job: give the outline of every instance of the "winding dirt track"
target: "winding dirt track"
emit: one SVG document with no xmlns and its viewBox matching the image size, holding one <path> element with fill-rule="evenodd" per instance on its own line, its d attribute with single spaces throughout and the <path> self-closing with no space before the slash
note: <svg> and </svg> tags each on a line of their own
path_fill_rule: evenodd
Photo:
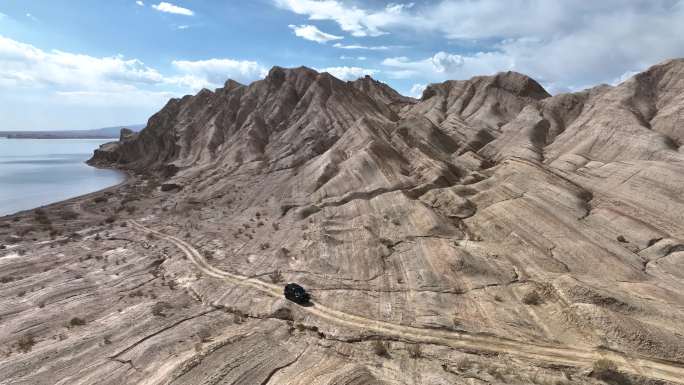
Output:
<svg viewBox="0 0 684 385">
<path fill-rule="evenodd" d="M 513 340 L 491 335 L 481 335 L 462 332 L 425 329 L 388 323 L 342 312 L 315 302 L 313 306 L 300 308 L 312 315 L 341 326 L 373 332 L 386 336 L 414 342 L 435 344 L 447 346 L 460 350 L 473 350 L 508 354 L 522 359 L 570 366 L 588 368 L 599 358 L 606 358 L 616 362 L 621 371 L 661 380 L 684 384 L 684 363 L 673 362 L 640 356 L 630 355 L 603 349 L 586 349 L 540 344 L 524 341 Z M 180 239 L 146 227 L 131 219 L 130 224 L 135 228 L 143 232 L 152 234 L 177 246 L 200 271 L 209 276 L 228 281 L 235 284 L 251 287 L 273 297 L 282 297 L 282 287 L 259 280 L 238 275 L 221 270 L 209 264 L 203 256 L 191 245 Z"/>
</svg>

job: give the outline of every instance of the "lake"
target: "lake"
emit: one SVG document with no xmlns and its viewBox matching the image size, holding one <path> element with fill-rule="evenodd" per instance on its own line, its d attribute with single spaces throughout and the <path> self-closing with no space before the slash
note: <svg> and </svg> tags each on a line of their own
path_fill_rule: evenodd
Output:
<svg viewBox="0 0 684 385">
<path fill-rule="evenodd" d="M 115 139 L 12 139 L 0 138 L 0 216 L 60 201 L 99 190 L 119 183 L 124 180 L 124 175 L 118 171 L 97 169 L 89 166 L 84 163 L 100 145 Z"/>
</svg>

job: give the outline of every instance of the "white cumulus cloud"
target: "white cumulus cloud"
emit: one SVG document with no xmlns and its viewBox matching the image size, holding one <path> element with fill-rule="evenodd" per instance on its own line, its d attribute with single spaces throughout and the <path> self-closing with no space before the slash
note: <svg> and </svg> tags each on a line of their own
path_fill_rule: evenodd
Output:
<svg viewBox="0 0 684 385">
<path fill-rule="evenodd" d="M 363 61 L 367 60 L 367 57 L 363 56 L 358 56 L 358 57 L 342 55 L 339 58 L 342 60 L 356 60 Z"/>
<path fill-rule="evenodd" d="M 562 0 L 551 2 L 533 2 L 525 0 L 464 2 L 452 0 L 443 0 L 436 6 L 426 11 L 435 22 L 428 25 L 437 29 L 450 39 L 495 39 L 496 43 L 488 47 L 488 55 L 472 58 L 471 62 L 477 61 L 485 68 L 494 63 L 512 63 L 511 69 L 530 75 L 541 82 L 553 92 L 575 90 L 605 82 L 610 83 L 625 73 L 640 71 L 665 59 L 684 56 L 684 1 L 658 0 L 607 0 L 596 2 Z"/>
<path fill-rule="evenodd" d="M 222 86 L 229 78 L 242 83 L 247 83 L 264 77 L 267 73 L 267 69 L 255 61 L 244 61 L 229 59 L 215 59 L 193 61 L 181 60 L 173 61 L 172 64 L 184 76 L 174 77 L 172 81 L 188 86 L 193 89 L 208 88 L 214 88 Z"/>
<path fill-rule="evenodd" d="M 163 82 L 163 76 L 156 70 L 147 66 L 142 62 L 136 59 L 127 59 L 122 56 L 96 57 L 80 54 L 76 54 L 55 50 L 47 52 L 30 45 L 0 36 L 0 83 L 22 87 L 39 87 L 54 86 L 87 89 L 115 89 L 121 84 L 154 84 Z"/>
<path fill-rule="evenodd" d="M 469 47 L 465 52 L 450 52 L 462 56 L 463 63 L 449 59 L 442 61 L 438 57 L 436 65 L 412 59 L 393 70 L 394 77 L 419 77 L 414 80 L 444 79 L 446 75 L 462 77 L 474 74 L 483 74 L 513 69 L 531 76 L 556 91 L 577 89 L 604 82 L 609 84 L 625 73 L 643 70 L 649 66 L 669 58 L 684 56 L 684 0 L 613 0 L 591 1 L 561 0 L 554 1 L 508 0 L 439 0 L 377 6 L 378 2 L 343 0 L 271 0 L 279 7 L 314 20 L 326 20 L 336 22 L 342 30 L 358 37 L 377 36 L 390 33 L 399 38 L 409 32 L 430 41 L 439 36 L 459 45 Z M 337 48 L 364 49 L 367 45 L 337 43 Z M 418 67 L 429 70 L 428 74 L 422 75 L 416 71 Z"/>
<path fill-rule="evenodd" d="M 384 27 L 405 23 L 406 11 L 413 7 L 413 3 L 405 4 L 390 4 L 383 8 L 375 11 L 363 9 L 355 6 L 349 6 L 340 1 L 334 0 L 273 0 L 278 7 L 289 10 L 295 13 L 308 16 L 310 20 L 331 20 L 337 23 L 341 29 L 357 37 L 368 36 L 379 36 L 385 34 Z"/>
<path fill-rule="evenodd" d="M 454 54 L 450 54 L 443 52 L 438 52 L 430 59 L 436 71 L 441 73 L 445 72 L 452 73 L 459 68 L 463 66 L 464 60 L 462 56 Z"/>
<path fill-rule="evenodd" d="M 245 84 L 266 75 L 267 69 L 255 61 L 243 61 L 224 58 L 194 61 L 182 60 L 173 61 L 172 66 L 177 70 L 175 74 L 164 74 L 137 59 L 120 56 L 96 57 L 88 55 L 65 52 L 57 50 L 47 51 L 0 35 L 0 86 L 17 89 L 51 89 L 64 95 L 101 95 L 112 93 L 144 95 L 142 90 L 157 92 L 167 92 L 169 87 L 177 87 L 184 91 L 194 91 L 206 87 L 221 87 L 229 77 Z"/>
<path fill-rule="evenodd" d="M 141 0 L 137 0 L 136 3 L 136 4 L 140 6 L 144 6 L 144 2 Z"/>
<path fill-rule="evenodd" d="M 443 81 L 450 79 L 463 79 L 479 75 L 486 75 L 515 68 L 515 61 L 510 57 L 497 53 L 487 53 L 481 52 L 466 56 L 448 53 L 439 51 L 430 57 L 424 59 L 412 60 L 406 57 L 393 57 L 384 59 L 381 63 L 391 69 L 384 71 L 390 78 L 421 80 L 429 82 Z"/>
<path fill-rule="evenodd" d="M 316 26 L 310 25 L 294 25 L 290 24 L 289 27 L 294 31 L 295 35 L 304 39 L 312 41 L 319 43 L 323 43 L 334 40 L 339 40 L 344 38 L 341 36 L 337 36 L 332 34 L 326 33 L 320 30 Z"/>
<path fill-rule="evenodd" d="M 193 16 L 194 12 L 192 10 L 182 7 L 166 2 L 161 2 L 151 7 L 161 12 L 189 16 Z"/>
<path fill-rule="evenodd" d="M 357 44 L 352 44 L 346 45 L 339 43 L 334 43 L 333 47 L 342 49 L 353 50 L 387 50 L 391 48 L 388 46 L 368 46 Z"/>
<path fill-rule="evenodd" d="M 134 88 L 130 88 L 125 90 L 111 91 L 57 91 L 54 96 L 59 99 L 59 103 L 75 105 L 75 106 L 98 107 L 127 106 L 162 106 L 171 98 L 179 96 L 175 93 L 166 91 L 151 91 Z"/>
<path fill-rule="evenodd" d="M 348 81 L 351 80 L 355 80 L 366 75 L 372 76 L 380 71 L 377 70 L 358 67 L 340 66 L 338 67 L 329 67 L 318 70 L 320 72 L 327 72 L 339 79 Z"/>
<path fill-rule="evenodd" d="M 155 69 L 148 66 L 138 59 L 124 57 L 120 55 L 114 56 L 99 57 L 56 50 L 46 51 L 29 44 L 22 43 L 0 35 L 0 87 L 8 94 L 33 94 L 37 101 L 36 109 L 40 109 L 42 105 L 48 106 L 63 105 L 90 107 L 96 106 L 112 108 L 126 106 L 136 109 L 159 108 L 172 96 L 178 96 L 179 91 L 168 78 Z M 28 112 L 33 108 L 26 106 Z"/>
<path fill-rule="evenodd" d="M 222 86 L 225 80 L 232 78 L 245 83 L 266 75 L 266 69 L 256 62 L 225 59 L 214 59 L 197 61 L 179 60 L 172 62 L 173 70 L 163 73 L 139 60 L 118 55 L 100 57 L 57 50 L 46 50 L 0 35 L 0 91 L 0 114 L 7 129 L 36 129 L 45 128 L 44 115 L 59 115 L 54 127 L 86 127 L 120 120 L 125 113 L 126 120 L 141 121 L 163 106 L 169 98 L 197 92 L 201 88 Z"/>
<path fill-rule="evenodd" d="M 427 86 L 428 85 L 424 84 L 416 83 L 411 87 L 409 96 L 416 97 L 414 98 L 419 98 L 422 96 L 423 92 Z"/>
</svg>

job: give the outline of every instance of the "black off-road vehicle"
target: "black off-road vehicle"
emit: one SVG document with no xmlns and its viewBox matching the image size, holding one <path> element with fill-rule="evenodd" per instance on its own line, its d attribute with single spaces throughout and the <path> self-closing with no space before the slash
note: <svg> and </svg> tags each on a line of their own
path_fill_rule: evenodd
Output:
<svg viewBox="0 0 684 385">
<path fill-rule="evenodd" d="M 284 292 L 285 298 L 299 304 L 305 304 L 309 303 L 310 299 L 310 295 L 306 292 L 304 288 L 299 285 L 295 283 L 289 283 L 284 287 Z"/>
</svg>

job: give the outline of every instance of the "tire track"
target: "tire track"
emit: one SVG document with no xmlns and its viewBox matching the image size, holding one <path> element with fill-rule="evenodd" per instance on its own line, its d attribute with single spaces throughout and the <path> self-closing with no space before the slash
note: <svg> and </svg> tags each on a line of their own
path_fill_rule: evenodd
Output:
<svg viewBox="0 0 684 385">
<path fill-rule="evenodd" d="M 371 331 L 384 335 L 413 342 L 434 344 L 448 346 L 458 350 L 476 350 L 495 353 L 503 353 L 523 359 L 585 368 L 590 367 L 597 360 L 603 358 L 609 359 L 617 363 L 621 371 L 633 374 L 677 383 L 684 384 L 684 363 L 674 362 L 659 359 L 627 354 L 606 349 L 584 349 L 514 340 L 492 335 L 474 334 L 458 331 L 448 331 L 420 328 L 389 323 L 342 312 L 312 301 L 313 306 L 300 309 L 331 323 L 359 330 Z M 145 233 L 150 233 L 173 244 L 180 249 L 197 268 L 206 275 L 227 281 L 237 285 L 248 286 L 274 297 L 282 298 L 282 287 L 253 278 L 246 277 L 221 270 L 209 264 L 206 260 L 193 246 L 178 238 L 146 227 L 136 221 L 130 220 L 131 226 Z"/>
</svg>

